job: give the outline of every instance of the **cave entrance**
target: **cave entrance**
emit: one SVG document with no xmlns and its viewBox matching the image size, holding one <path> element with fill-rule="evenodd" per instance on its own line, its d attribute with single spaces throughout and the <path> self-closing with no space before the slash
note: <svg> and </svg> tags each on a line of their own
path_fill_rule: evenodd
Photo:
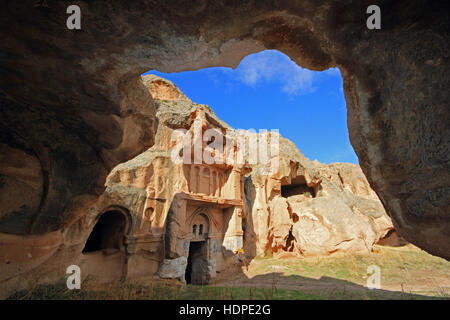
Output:
<svg viewBox="0 0 450 320">
<path fill-rule="evenodd" d="M 124 246 L 124 239 L 126 223 L 126 219 L 122 213 L 117 211 L 110 211 L 101 215 L 93 229 L 82 252 L 85 253 L 107 250 L 111 252 L 116 251 L 120 251 Z"/>
<path fill-rule="evenodd" d="M 287 198 L 293 196 L 301 195 L 308 198 L 314 198 L 315 196 L 315 192 L 313 188 L 309 187 L 305 184 L 294 184 L 292 185 L 282 186 L 281 189 L 281 193 L 283 197 Z"/>
<path fill-rule="evenodd" d="M 281 195 L 286 198 L 296 196 L 300 196 L 306 198 L 312 198 L 316 197 L 316 192 L 313 188 L 308 186 L 306 182 L 306 180 L 304 176 L 298 176 L 292 180 L 290 184 L 282 185 L 281 188 Z"/>
<path fill-rule="evenodd" d="M 127 218 L 125 214 L 118 210 L 112 210 L 102 214 L 99 218 L 87 240 L 82 253 L 81 265 L 83 270 L 83 275 L 90 276 L 100 281 L 113 281 L 123 279 L 126 274 L 126 257 L 125 236 L 127 228 Z"/>
<path fill-rule="evenodd" d="M 208 273 L 207 252 L 207 248 L 206 241 L 190 241 L 188 260 L 185 276 L 186 284 L 200 285 L 204 285 L 208 283 Z"/>
</svg>

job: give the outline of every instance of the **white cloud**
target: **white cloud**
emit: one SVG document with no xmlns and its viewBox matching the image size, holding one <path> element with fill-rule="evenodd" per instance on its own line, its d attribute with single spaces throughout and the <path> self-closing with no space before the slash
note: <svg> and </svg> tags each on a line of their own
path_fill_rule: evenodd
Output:
<svg viewBox="0 0 450 320">
<path fill-rule="evenodd" d="M 250 55 L 244 58 L 236 70 L 238 80 L 250 86 L 255 86 L 263 81 L 268 82 L 278 83 L 282 91 L 292 95 L 306 94 L 315 91 L 314 82 L 317 78 L 318 73 L 300 67 L 288 57 L 279 51 L 269 50 Z"/>
<path fill-rule="evenodd" d="M 315 73 L 312 71 L 298 67 L 298 69 L 294 69 L 291 75 L 287 75 L 285 79 L 285 83 L 282 88 L 282 92 L 283 91 L 293 95 L 309 93 L 315 91 L 316 87 L 313 87 L 313 82 L 315 79 Z"/>
<path fill-rule="evenodd" d="M 275 60 L 278 58 L 271 53 L 267 51 L 257 54 L 251 55 L 247 57 L 242 61 L 237 69 L 238 74 L 238 78 L 243 82 L 249 85 L 254 85 L 262 80 L 269 81 L 273 80 L 280 66 L 280 62 Z"/>
</svg>

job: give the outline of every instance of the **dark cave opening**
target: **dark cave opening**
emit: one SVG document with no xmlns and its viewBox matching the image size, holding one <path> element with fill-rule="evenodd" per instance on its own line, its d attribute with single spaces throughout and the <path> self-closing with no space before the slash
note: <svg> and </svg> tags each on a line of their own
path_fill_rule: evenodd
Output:
<svg viewBox="0 0 450 320">
<path fill-rule="evenodd" d="M 207 247 L 205 241 L 190 241 L 188 260 L 185 275 L 185 279 L 187 284 L 203 285 L 207 284 L 207 270 L 206 251 Z"/>
<path fill-rule="evenodd" d="M 301 195 L 308 198 L 316 198 L 316 192 L 314 188 L 307 185 L 306 179 L 304 175 L 298 175 L 291 179 L 282 181 L 281 190 L 281 195 L 286 198 L 294 196 Z"/>
<path fill-rule="evenodd" d="M 286 197 L 285 198 L 298 195 L 302 195 L 306 197 L 313 198 L 316 196 L 314 189 L 315 188 L 309 187 L 305 184 L 293 184 L 289 185 L 281 186 L 281 193 L 282 197 Z"/>
<path fill-rule="evenodd" d="M 123 246 L 124 236 L 125 232 L 126 220 L 124 216 L 121 212 L 115 211 L 110 211 L 101 215 L 93 229 L 86 243 L 82 253 L 94 252 L 106 249 L 115 249 L 120 250 Z"/>
</svg>

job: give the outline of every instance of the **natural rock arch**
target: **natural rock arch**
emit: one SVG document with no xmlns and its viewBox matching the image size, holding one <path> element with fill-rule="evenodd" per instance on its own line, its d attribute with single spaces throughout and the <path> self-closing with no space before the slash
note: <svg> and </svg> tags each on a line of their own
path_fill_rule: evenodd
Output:
<svg viewBox="0 0 450 320">
<path fill-rule="evenodd" d="M 0 142 L 6 146 L 7 155 L 22 153 L 33 159 L 17 170 L 8 163 L 1 162 L 2 174 L 1 192 L 33 190 L 26 202 L 1 204 L 0 233 L 41 234 L 63 228 L 81 217 L 102 192 L 106 175 L 117 164 L 138 154 L 153 144 L 154 108 L 151 96 L 139 80 L 139 75 L 150 69 L 171 72 L 218 66 L 235 67 L 245 55 L 267 49 L 277 49 L 288 55 L 300 66 L 316 70 L 337 66 L 341 70 L 348 109 L 348 123 L 350 138 L 363 170 L 391 216 L 400 235 L 431 253 L 450 259 L 449 211 L 449 115 L 448 111 L 449 15 L 445 2 L 410 1 L 406 3 L 378 0 L 382 15 L 382 30 L 368 30 L 365 23 L 369 1 L 245 1 L 226 4 L 204 0 L 171 3 L 152 1 L 78 2 L 82 13 L 82 30 L 65 29 L 67 3 L 54 0 L 38 5 L 31 1 L 3 2 L 1 10 L 2 57 L 0 61 Z M 22 185 L 11 187 L 10 180 L 19 180 Z"/>
</svg>

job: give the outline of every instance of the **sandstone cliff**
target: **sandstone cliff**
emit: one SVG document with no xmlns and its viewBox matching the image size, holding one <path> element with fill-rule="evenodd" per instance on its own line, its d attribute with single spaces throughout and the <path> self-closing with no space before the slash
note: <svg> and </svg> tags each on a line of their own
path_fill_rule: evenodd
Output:
<svg viewBox="0 0 450 320">
<path fill-rule="evenodd" d="M 404 2 L 382 0 L 376 1 L 382 11 L 382 30 L 369 30 L 366 25 L 367 9 L 371 1 L 325 1 L 303 0 L 257 1 L 201 1 L 167 2 L 147 0 L 119 0 L 105 6 L 91 1 L 79 1 L 83 16 L 82 31 L 66 29 L 67 2 L 55 0 L 4 1 L 0 11 L 2 27 L 2 58 L 0 62 L 0 132 L 1 152 L 9 159 L 25 158 L 16 164 L 0 158 L 1 195 L 24 194 L 0 199 L 0 238 L 9 241 L 11 234 L 44 238 L 50 233 L 62 230 L 84 215 L 102 192 L 106 176 L 115 165 L 128 160 L 152 146 L 154 141 L 155 109 L 150 95 L 140 80 L 140 75 L 151 68 L 166 72 L 178 72 L 216 66 L 236 67 L 246 55 L 268 49 L 281 50 L 301 67 L 317 70 L 339 67 L 342 75 L 348 114 L 349 135 L 363 171 L 382 201 L 400 235 L 430 253 L 450 259 L 449 148 L 450 144 L 448 103 L 450 83 L 448 29 L 449 31 L 448 2 L 419 0 Z"/>
<path fill-rule="evenodd" d="M 96 2 L 80 1 L 84 21 L 82 32 L 65 29 L 67 2 L 47 0 L 44 5 L 29 1 L 2 2 L 2 42 L 0 112 L 1 133 L 0 214 L 0 285 L 8 281 L 17 288 L 29 285 L 37 265 L 47 275 L 53 272 L 58 259 L 74 261 L 81 251 L 89 231 L 89 224 L 98 212 L 90 208 L 102 193 L 106 176 L 114 166 L 141 153 L 154 144 L 155 109 L 150 95 L 139 79 L 141 74 L 151 68 L 166 72 L 178 72 L 214 66 L 236 67 L 245 55 L 267 49 L 276 49 L 285 53 L 300 66 L 315 70 L 339 67 L 344 81 L 344 89 L 348 110 L 349 135 L 363 171 L 382 200 L 400 235 L 432 254 L 450 259 L 449 221 L 449 115 L 448 108 L 450 75 L 448 71 L 448 28 L 450 21 L 446 2 L 421 0 L 404 3 L 382 0 L 378 3 L 383 10 L 382 30 L 368 30 L 365 24 L 368 1 L 317 1 L 207 2 L 185 3 L 117 0 L 113 5 L 100 5 Z M 57 267 L 59 276 L 65 274 L 66 264 Z"/>
<path fill-rule="evenodd" d="M 289 140 L 281 138 L 281 154 L 283 158 L 280 168 L 281 173 L 280 177 L 262 176 L 253 172 L 246 180 L 246 194 L 249 210 L 248 229 L 254 231 L 255 244 L 253 249 L 252 239 L 246 242 L 248 249 L 253 250 L 259 255 L 270 253 L 277 255 L 288 252 L 300 256 L 328 255 L 335 253 L 358 253 L 369 252 L 372 248 L 393 226 L 380 201 L 370 186 L 358 165 L 347 163 L 320 164 L 316 161 L 312 162 L 303 156 Z"/>
<path fill-rule="evenodd" d="M 283 254 L 287 252 L 300 256 L 328 255 L 334 253 L 345 253 L 368 252 L 393 226 L 380 201 L 368 182 L 358 165 L 347 163 L 335 163 L 328 165 L 307 159 L 292 142 L 280 136 L 279 150 L 280 154 L 278 171 L 267 174 L 263 166 L 245 163 L 249 173 L 245 178 L 245 202 L 243 220 L 245 251 L 249 256 L 269 254 Z M 145 176 L 149 171 L 162 177 L 159 186 L 154 187 L 169 194 L 163 197 L 170 202 L 176 192 L 189 190 L 182 173 L 173 169 L 170 164 L 170 155 L 175 143 L 170 141 L 173 130 L 181 128 L 188 129 L 192 128 L 195 117 L 201 115 L 202 119 L 212 127 L 231 130 L 229 126 L 221 121 L 208 106 L 193 103 L 171 82 L 153 75 L 143 76 L 143 81 L 150 90 L 157 106 L 157 116 L 159 123 L 154 146 L 134 159 L 117 166 L 107 178 L 108 193 L 127 192 L 124 186 L 144 188 L 150 179 Z M 152 217 L 155 221 L 153 227 L 163 231 L 167 216 Z M 166 215 L 170 207 L 166 203 Z"/>
<path fill-rule="evenodd" d="M 2 253 L 6 262 L 0 273 L 1 295 L 6 296 L 16 290 L 32 287 L 36 283 L 53 283 L 64 278 L 67 265 L 80 265 L 84 276 L 93 275 L 106 280 L 117 280 L 121 278 L 142 279 L 178 278 L 184 282 L 191 242 L 206 243 L 207 259 L 199 264 L 205 271 L 197 282 L 209 282 L 217 273 L 242 264 L 244 252 L 248 260 L 257 255 L 273 255 L 293 254 L 299 256 L 317 256 L 341 253 L 369 252 L 378 240 L 394 228 L 376 194 L 370 187 L 359 166 L 353 164 L 337 163 L 327 165 L 307 159 L 292 142 L 275 133 L 269 135 L 279 138 L 276 170 L 268 170 L 266 164 L 248 162 L 192 166 L 174 163 L 172 157 L 178 142 L 173 140 L 174 130 L 183 129 L 187 132 L 210 129 L 223 133 L 227 138 L 237 132 L 218 118 L 208 106 L 192 102 L 170 81 L 151 75 L 142 79 L 153 98 L 157 114 L 157 128 L 154 146 L 132 159 L 117 166 L 108 175 L 104 192 L 85 214 L 59 232 L 48 233 L 43 237 L 9 235 L 2 243 Z M 109 217 L 112 226 L 105 229 L 103 234 L 114 233 L 109 241 L 116 242 L 117 246 L 99 244 L 93 252 L 89 247 L 91 238 L 103 217 Z M 200 235 L 193 225 L 203 225 L 205 233 Z M 266 137 L 266 133 L 247 133 L 261 139 Z M 244 158 L 248 158 L 250 152 L 247 148 Z M 272 169 L 273 158 L 268 163 Z"/>
</svg>

